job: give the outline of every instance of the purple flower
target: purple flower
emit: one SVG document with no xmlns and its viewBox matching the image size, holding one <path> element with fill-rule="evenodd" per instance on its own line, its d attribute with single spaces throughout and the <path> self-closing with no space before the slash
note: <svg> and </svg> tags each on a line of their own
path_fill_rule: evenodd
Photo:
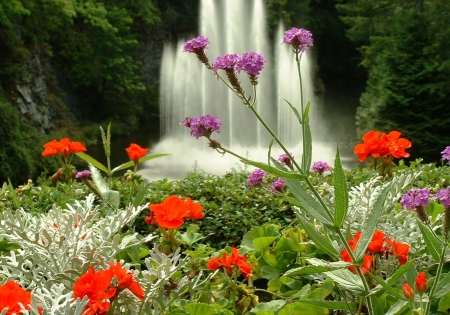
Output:
<svg viewBox="0 0 450 315">
<path fill-rule="evenodd" d="M 284 189 L 286 185 L 285 180 L 284 182 L 283 178 L 279 178 L 277 181 L 273 182 L 270 188 L 270 191 L 273 193 L 284 193 Z"/>
<path fill-rule="evenodd" d="M 450 207 L 450 188 L 443 188 L 436 193 L 435 198 L 441 201 L 441 202 L 446 208 Z"/>
<path fill-rule="evenodd" d="M 77 172 L 75 176 L 75 178 L 80 179 L 88 179 L 91 174 L 92 173 L 88 170 L 84 170 L 84 171 Z"/>
<path fill-rule="evenodd" d="M 284 39 L 283 37 L 283 42 L 292 45 L 295 49 L 296 51 L 300 50 L 303 51 L 307 51 L 309 48 L 309 46 L 313 46 L 313 41 L 311 32 L 302 28 L 298 29 L 294 27 L 293 28 L 285 32 Z"/>
<path fill-rule="evenodd" d="M 180 124 L 190 128 L 191 135 L 196 137 L 197 139 L 203 136 L 209 138 L 213 131 L 220 132 L 220 127 L 222 123 L 217 117 L 208 114 L 208 115 L 192 118 L 186 117 Z"/>
<path fill-rule="evenodd" d="M 442 156 L 442 160 L 446 160 L 450 162 L 450 146 L 447 146 L 444 151 L 441 152 Z"/>
<path fill-rule="evenodd" d="M 403 209 L 408 208 L 412 209 L 413 210 L 420 206 L 429 206 L 430 203 L 429 200 L 431 193 L 428 189 L 423 189 L 415 188 L 410 190 L 405 194 L 403 195 L 400 202 L 402 206 Z"/>
<path fill-rule="evenodd" d="M 216 73 L 219 69 L 225 70 L 228 69 L 234 69 L 235 64 L 237 63 L 239 59 L 239 55 L 237 54 L 225 54 L 227 55 L 217 57 L 213 65 L 213 69 Z"/>
<path fill-rule="evenodd" d="M 258 185 L 262 182 L 262 180 L 266 173 L 261 169 L 256 169 L 249 175 L 247 184 L 248 184 L 249 187 L 253 186 Z"/>
<path fill-rule="evenodd" d="M 311 170 L 312 172 L 316 172 L 317 173 L 322 174 L 326 171 L 331 171 L 332 169 L 332 167 L 325 162 L 319 161 L 318 162 L 314 162 L 312 167 Z"/>
<path fill-rule="evenodd" d="M 265 60 L 263 55 L 255 52 L 247 52 L 242 55 L 239 59 L 236 64 L 236 70 L 237 70 L 239 74 L 242 70 L 246 72 L 247 74 L 252 75 L 260 75 L 260 70 L 261 72 L 264 66 L 264 64 L 268 62 Z"/>
<path fill-rule="evenodd" d="M 203 36 L 199 36 L 195 38 L 188 41 L 184 44 L 184 52 L 196 53 L 205 49 L 206 49 L 208 44 L 210 43 L 207 37 Z"/>
</svg>

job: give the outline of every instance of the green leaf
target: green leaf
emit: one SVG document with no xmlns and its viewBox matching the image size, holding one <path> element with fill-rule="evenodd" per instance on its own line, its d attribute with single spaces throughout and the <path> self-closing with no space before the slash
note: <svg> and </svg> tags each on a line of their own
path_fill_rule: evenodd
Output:
<svg viewBox="0 0 450 315">
<path fill-rule="evenodd" d="M 275 252 L 286 251 L 304 252 L 307 248 L 303 239 L 302 231 L 298 228 L 291 228 L 283 233 L 282 237 L 278 240 L 274 250 Z"/>
<path fill-rule="evenodd" d="M 293 268 L 287 271 L 283 276 L 296 277 L 294 276 L 307 275 L 317 273 L 322 273 L 330 271 L 343 269 L 347 269 L 347 268 L 352 265 L 346 262 L 339 261 L 331 263 L 316 258 L 306 259 L 311 265 L 299 267 L 297 268 Z"/>
<path fill-rule="evenodd" d="M 129 168 L 134 166 L 134 161 L 129 161 L 129 162 L 122 164 L 112 169 L 111 174 L 117 171 Z M 160 157 L 164 156 L 168 156 L 170 154 L 154 154 L 152 155 L 148 155 L 143 157 L 139 159 L 139 164 L 140 164 L 146 161 Z"/>
<path fill-rule="evenodd" d="M 310 102 L 308 102 L 303 117 L 303 122 L 304 132 L 303 137 L 304 151 L 302 155 L 302 169 L 305 174 L 308 174 L 310 170 L 312 158 L 312 139 L 310 127 L 309 122 L 309 116 Z"/>
<path fill-rule="evenodd" d="M 436 292 L 434 295 L 434 297 L 438 299 L 443 296 L 449 292 L 450 292 L 450 272 L 447 273 L 439 279 L 439 281 L 436 287 Z"/>
<path fill-rule="evenodd" d="M 286 300 L 275 300 L 268 302 L 264 303 L 260 303 L 253 308 L 248 314 L 262 315 L 275 314 L 286 304 Z"/>
<path fill-rule="evenodd" d="M 334 166 L 334 180 L 335 200 L 334 227 L 341 228 L 347 214 L 348 206 L 348 193 L 346 181 L 344 172 L 341 164 L 339 150 L 338 148 L 336 155 Z"/>
<path fill-rule="evenodd" d="M 133 199 L 132 203 L 133 207 L 137 207 L 141 204 L 145 197 L 148 192 L 148 189 L 150 185 L 150 183 L 146 183 L 138 192 Z"/>
<path fill-rule="evenodd" d="M 439 301 L 438 311 L 443 312 L 448 312 L 448 311 L 450 308 L 450 293 L 448 293 L 440 298 Z"/>
<path fill-rule="evenodd" d="M 108 174 L 109 174 L 107 167 L 92 157 L 87 154 L 83 152 L 77 152 L 79 153 L 74 153 L 83 160 Z"/>
<path fill-rule="evenodd" d="M 192 232 L 193 231 L 188 231 L 182 234 L 180 233 L 176 234 L 176 239 L 178 239 L 181 243 L 186 245 L 190 247 L 192 247 L 193 244 L 204 238 L 204 236 L 198 233 Z"/>
<path fill-rule="evenodd" d="M 306 176 L 302 174 L 284 171 L 281 170 L 275 167 L 268 165 L 264 163 L 247 160 L 241 160 L 243 163 L 251 165 L 259 168 L 271 174 L 275 175 L 279 177 L 295 179 L 299 180 L 300 179 L 304 179 L 307 177 Z"/>
<path fill-rule="evenodd" d="M 328 315 L 329 313 L 328 309 L 326 309 L 322 307 L 316 306 L 309 304 L 304 303 L 301 301 L 298 301 L 288 304 L 284 307 L 278 312 L 278 315 Z"/>
<path fill-rule="evenodd" d="M 391 285 L 390 285 L 382 279 L 370 273 L 368 273 L 372 279 L 376 281 L 387 293 L 393 296 L 398 299 L 402 300 L 403 299 L 403 295 L 396 289 Z M 380 290 L 379 291 L 376 287 L 372 292 L 373 293 L 377 292 L 377 294 Z"/>
<path fill-rule="evenodd" d="M 294 199 L 287 197 L 288 201 L 297 206 L 303 210 L 309 215 L 316 219 L 323 224 L 330 228 L 334 229 L 332 221 L 333 219 L 328 213 L 319 201 L 313 196 L 309 193 L 300 181 L 286 178 L 285 181 L 287 185 L 295 197 Z M 296 203 L 295 199 L 298 201 Z"/>
<path fill-rule="evenodd" d="M 268 280 L 277 280 L 280 278 L 280 274 L 278 270 L 271 266 L 263 266 L 261 269 L 261 277 Z"/>
<path fill-rule="evenodd" d="M 410 308 L 410 303 L 407 301 L 402 300 L 398 300 L 395 304 L 391 306 L 389 310 L 387 311 L 385 315 L 399 315 L 404 314 L 404 312 Z"/>
<path fill-rule="evenodd" d="M 294 114 L 297 118 L 300 124 L 302 124 L 302 120 L 300 114 L 296 108 L 296 107 L 291 104 L 288 100 L 284 99 L 284 100 L 290 107 L 294 113 Z"/>
<path fill-rule="evenodd" d="M 345 288 L 349 290 L 358 295 L 362 295 L 365 293 L 364 286 L 362 281 L 359 277 L 348 270 L 344 269 L 345 270 L 336 270 L 329 272 L 325 272 L 325 276 L 326 275 Z"/>
<path fill-rule="evenodd" d="M 442 247 L 442 243 L 437 237 L 430 229 L 430 227 L 426 225 L 419 220 L 416 220 L 418 224 L 426 245 L 426 249 L 436 262 L 440 262 L 440 252 Z"/>
<path fill-rule="evenodd" d="M 184 307 L 184 310 L 188 312 L 191 315 L 213 315 L 217 313 L 216 309 L 213 307 L 207 304 L 203 303 L 191 303 Z"/>
<path fill-rule="evenodd" d="M 103 196 L 109 190 L 109 186 L 108 185 L 101 175 L 97 168 L 92 164 L 90 164 L 88 165 L 91 172 L 91 176 L 94 183 L 102 195 Z"/>
<path fill-rule="evenodd" d="M 337 310 L 349 310 L 349 306 L 352 309 L 356 309 L 358 304 L 354 303 L 350 303 L 348 304 L 344 302 L 336 301 L 321 300 L 307 299 L 302 299 L 296 302 L 305 304 L 309 305 L 312 305 L 328 309 Z"/>
<path fill-rule="evenodd" d="M 305 218 L 304 218 L 302 214 L 297 211 L 299 210 L 294 210 L 301 226 L 306 232 L 316 246 L 326 254 L 330 256 L 333 259 L 337 259 L 338 254 L 336 250 L 329 239 L 316 231 L 314 227 L 310 225 L 309 221 Z"/>
<path fill-rule="evenodd" d="M 278 238 L 280 235 L 279 231 L 281 227 L 276 225 L 270 224 L 265 224 L 265 225 L 257 227 L 252 228 L 250 231 L 245 234 L 241 243 L 241 250 L 242 250 L 241 254 L 244 254 L 245 252 L 257 250 L 257 248 L 254 244 L 254 240 L 260 238 L 267 237 L 271 237 Z"/>
<path fill-rule="evenodd" d="M 383 189 L 377 198 L 374 204 L 373 209 L 369 210 L 369 215 L 367 219 L 360 239 L 355 250 L 354 255 L 356 259 L 356 262 L 362 261 L 364 255 L 368 245 L 371 241 L 376 230 L 378 221 L 383 211 L 386 197 L 391 187 L 391 183 Z"/>
<path fill-rule="evenodd" d="M 12 250 L 18 249 L 22 247 L 20 245 L 15 243 L 11 243 L 7 240 L 0 240 L 0 252 L 8 252 L 8 253 Z"/>
</svg>

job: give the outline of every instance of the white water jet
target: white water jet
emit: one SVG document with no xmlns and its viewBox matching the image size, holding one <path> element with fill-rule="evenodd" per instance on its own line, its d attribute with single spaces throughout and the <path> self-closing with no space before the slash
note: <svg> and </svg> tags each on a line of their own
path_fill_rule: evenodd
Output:
<svg viewBox="0 0 450 315">
<path fill-rule="evenodd" d="M 207 114 L 216 115 L 223 123 L 220 134 L 213 134 L 213 138 L 219 140 L 223 146 L 243 156 L 259 161 L 266 162 L 271 137 L 248 108 L 239 99 L 236 95 L 214 76 L 213 72 L 200 63 L 194 54 L 183 52 L 183 46 L 186 40 L 180 40 L 177 45 L 165 44 L 161 69 L 160 94 L 161 141 L 151 149 L 151 153 L 168 153 L 172 156 L 149 161 L 140 172 L 147 179 L 151 180 L 164 178 L 173 179 L 183 179 L 189 171 L 202 171 L 213 174 L 223 174 L 233 169 L 242 170 L 247 168 L 235 158 L 229 155 L 222 156 L 207 146 L 207 140 L 203 138 L 197 139 L 189 135 L 189 129 L 179 123 L 186 117 L 195 117 Z M 300 110 L 300 97 L 298 76 L 295 56 L 290 45 L 282 44 L 284 29 L 281 22 L 274 41 L 274 48 L 270 50 L 265 20 L 264 0 L 201 0 L 199 33 L 190 38 L 202 35 L 208 37 L 211 43 L 206 51 L 211 63 L 217 57 L 229 53 L 242 53 L 252 51 L 263 53 L 267 62 L 259 78 L 257 103 L 256 107 L 258 112 L 297 159 L 301 157 L 301 127 L 284 99 L 288 101 Z M 321 145 L 318 136 L 325 125 L 321 121 L 316 101 L 314 100 L 312 59 L 309 51 L 303 54 L 301 64 L 304 105 L 311 101 L 310 121 L 313 140 L 313 161 L 321 160 L 332 163 L 335 153 L 335 148 L 328 145 Z M 245 74 L 241 72 L 240 79 L 248 95 L 252 95 L 252 89 Z M 283 153 L 275 144 L 272 149 L 272 155 L 276 158 Z"/>
</svg>

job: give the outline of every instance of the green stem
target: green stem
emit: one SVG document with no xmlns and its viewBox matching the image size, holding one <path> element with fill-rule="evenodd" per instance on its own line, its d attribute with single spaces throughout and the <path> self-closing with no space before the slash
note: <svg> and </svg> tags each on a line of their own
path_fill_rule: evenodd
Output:
<svg viewBox="0 0 450 315">
<path fill-rule="evenodd" d="M 303 155 L 306 151 L 306 143 L 304 137 L 304 136 L 306 132 L 305 127 L 304 114 L 304 102 L 302 84 L 301 66 L 300 64 L 302 52 L 296 51 L 296 59 L 297 68 L 299 79 L 300 102 L 301 108 L 301 123 L 303 139 L 302 138 Z"/>
<path fill-rule="evenodd" d="M 433 297 L 436 290 L 439 279 L 442 272 L 445 261 L 444 256 L 445 258 L 446 249 L 447 249 L 445 244 L 444 244 L 440 255 L 440 259 L 436 273 L 435 278 L 431 287 L 430 291 L 428 295 L 428 301 L 426 305 L 425 312 L 422 314 L 428 315 L 430 311 L 431 303 L 431 301 Z"/>
</svg>

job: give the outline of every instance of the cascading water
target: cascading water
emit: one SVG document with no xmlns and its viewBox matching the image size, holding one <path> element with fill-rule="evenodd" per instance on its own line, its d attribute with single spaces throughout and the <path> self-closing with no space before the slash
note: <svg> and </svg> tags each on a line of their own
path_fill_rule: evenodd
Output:
<svg viewBox="0 0 450 315">
<path fill-rule="evenodd" d="M 267 151 L 271 138 L 252 113 L 214 74 L 198 61 L 195 55 L 183 51 L 184 40 L 175 45 L 165 44 L 161 69 L 160 90 L 161 142 L 150 150 L 155 153 L 171 153 L 171 158 L 162 158 L 149 162 L 141 172 L 149 179 L 166 177 L 170 179 L 183 178 L 189 170 L 200 171 L 216 174 L 222 174 L 234 167 L 240 169 L 244 167 L 236 158 L 228 155 L 223 156 L 207 147 L 207 140 L 203 138 L 197 140 L 189 135 L 189 130 L 179 123 L 186 117 L 195 117 L 207 114 L 216 115 L 223 123 L 220 134 L 214 134 L 213 138 L 219 140 L 222 145 L 239 154 L 258 161 L 267 161 Z M 242 54 L 251 51 L 262 53 L 267 61 L 259 79 L 256 110 L 291 151 L 296 156 L 301 157 L 301 129 L 297 120 L 285 100 L 299 108 L 300 100 L 300 92 L 295 56 L 290 45 L 281 45 L 285 29 L 281 23 L 272 50 L 269 45 L 265 21 L 265 10 L 263 0 L 202 0 L 200 14 L 200 33 L 192 36 L 205 35 L 211 43 L 206 51 L 211 63 L 216 57 L 230 53 Z M 301 66 L 305 106 L 309 100 L 312 104 L 310 120 L 313 137 L 317 141 L 318 129 L 320 116 L 314 100 L 310 52 L 303 53 Z M 334 149 L 318 146 L 315 141 L 313 148 L 313 156 L 323 161 L 331 161 L 334 155 Z M 240 79 L 248 95 L 252 95 L 252 88 L 243 72 Z M 272 151 L 273 156 L 283 153 L 275 145 Z"/>
</svg>

